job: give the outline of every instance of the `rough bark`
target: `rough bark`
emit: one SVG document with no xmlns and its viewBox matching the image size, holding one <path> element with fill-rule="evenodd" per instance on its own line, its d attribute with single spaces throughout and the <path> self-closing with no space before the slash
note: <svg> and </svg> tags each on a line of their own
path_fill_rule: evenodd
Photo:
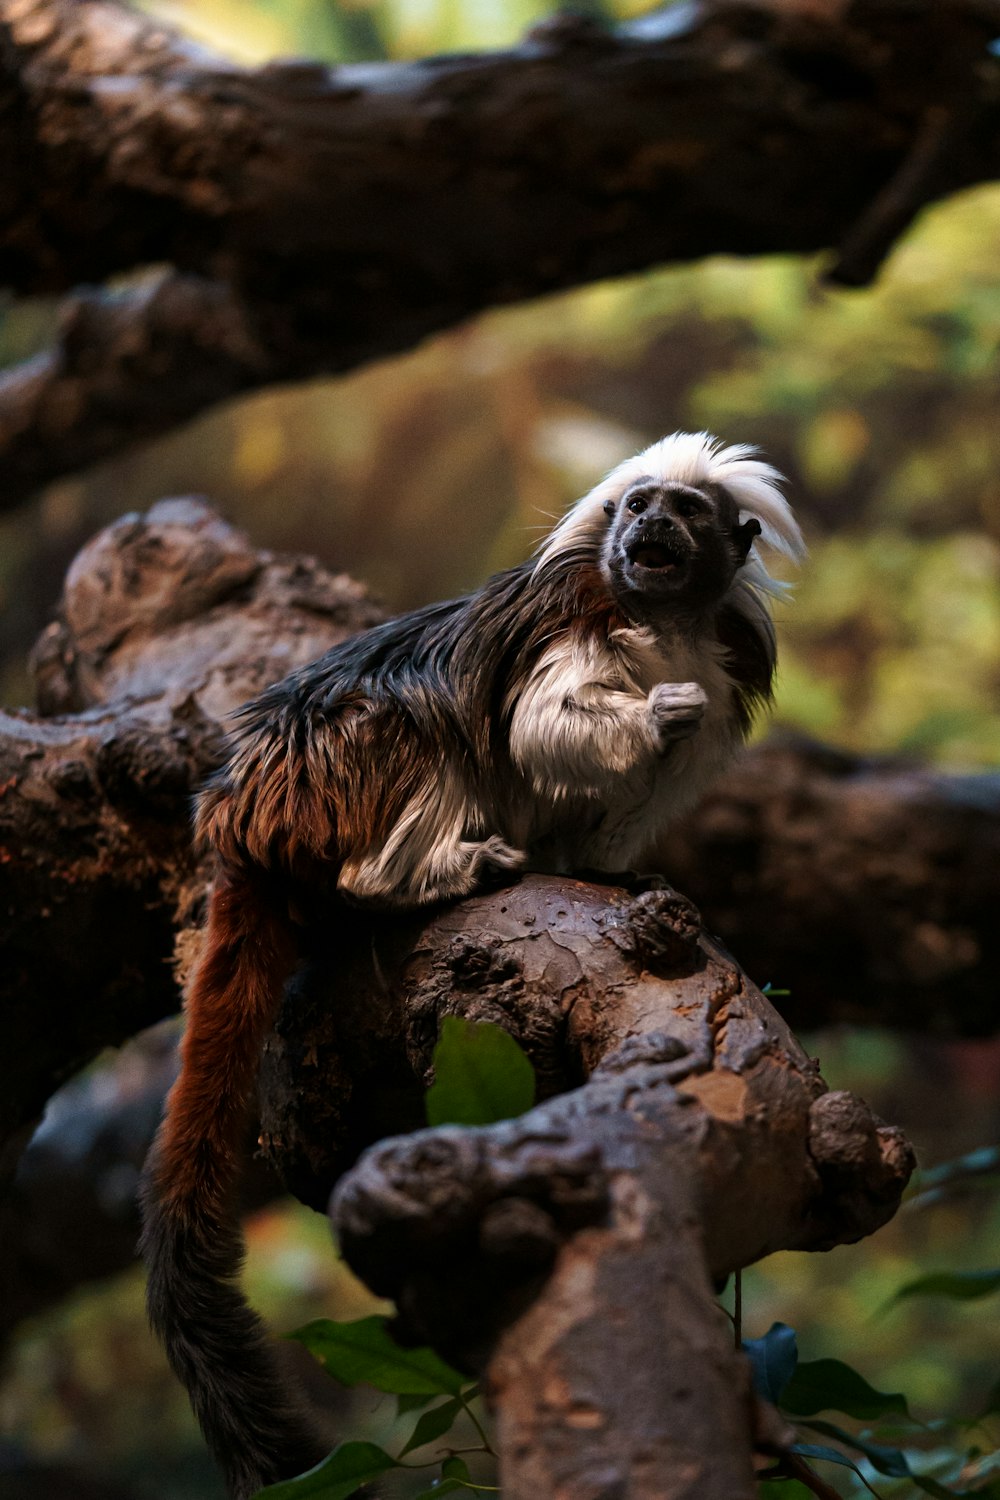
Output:
<svg viewBox="0 0 1000 1500">
<path fill-rule="evenodd" d="M 220 756 L 220 722 L 248 695 L 380 615 L 359 586 L 310 562 L 262 554 L 198 502 L 174 500 L 110 526 L 85 548 L 70 570 L 59 618 L 42 638 L 35 659 L 40 711 L 0 717 L 0 940 L 5 956 L 0 985 L 6 1028 L 0 1111 L 0 1140 L 9 1144 L 8 1167 L 51 1091 L 99 1051 L 177 1009 L 176 965 L 183 960 L 205 883 L 188 841 L 190 792 Z M 995 922 L 1000 796 L 991 778 L 950 780 L 915 770 L 884 772 L 859 759 L 763 747 L 751 753 L 688 825 L 671 869 L 703 902 L 709 924 L 735 945 L 745 943 L 759 979 L 794 983 L 800 1013 L 812 1024 L 852 1017 L 979 1035 L 996 1024 L 986 1001 L 997 966 Z M 839 991 L 827 970 L 846 976 Z"/>
<path fill-rule="evenodd" d="M 434 1344 L 467 1370 L 484 1375 L 498 1418 L 503 1493 L 515 1500 L 541 1495 L 628 1496 L 641 1500 L 748 1500 L 755 1492 L 750 1457 L 756 1443 L 780 1444 L 780 1431 L 761 1439 L 745 1370 L 713 1295 L 713 1283 L 777 1248 L 825 1248 L 869 1233 L 893 1214 L 913 1163 L 908 1143 L 850 1094 L 827 1092 L 817 1069 L 758 990 L 702 930 L 689 903 L 667 889 L 641 893 L 530 876 L 518 888 L 474 899 L 440 915 L 351 933 L 348 1013 L 332 1029 L 307 992 L 289 996 L 281 1028 L 290 1040 L 272 1057 L 263 1097 L 265 1145 L 294 1176 L 311 1175 L 319 1196 L 339 1169 L 338 1152 L 350 1132 L 311 1115 L 319 1091 L 342 1098 L 342 1126 L 364 1106 L 341 1086 L 345 1076 L 362 1092 L 356 1053 L 372 1047 L 371 1016 L 387 1070 L 425 1080 L 439 1020 L 445 1012 L 500 1022 L 527 1046 L 548 1089 L 578 1074 L 589 1081 L 516 1119 L 483 1129 L 441 1128 L 382 1141 L 339 1181 L 331 1213 L 343 1252 L 371 1287 L 395 1300 L 403 1336 Z M 318 955 L 313 985 L 331 970 Z M 338 990 L 345 947 L 337 941 Z M 361 1011 L 367 1038 L 357 1042 Z"/>
<path fill-rule="evenodd" d="M 78 299 L 52 352 L 9 374 L 0 387 L 0 439 L 6 452 L 3 504 L 10 506 L 42 482 L 167 427 L 228 396 L 270 382 L 341 370 L 408 345 L 483 308 L 664 262 L 717 253 L 801 252 L 840 246 L 833 274 L 846 283 L 867 281 L 912 215 L 939 195 L 996 175 L 1000 159 L 996 90 L 1000 64 L 988 48 L 1000 27 L 998 0 L 822 0 L 702 0 L 641 19 L 611 35 L 584 21 L 557 17 L 505 53 L 331 69 L 294 61 L 249 72 L 221 62 L 154 23 L 104 0 L 0 0 L 0 144 L 7 167 L 0 191 L 0 279 L 18 292 L 57 292 L 156 263 L 175 268 L 161 284 Z"/>
</svg>

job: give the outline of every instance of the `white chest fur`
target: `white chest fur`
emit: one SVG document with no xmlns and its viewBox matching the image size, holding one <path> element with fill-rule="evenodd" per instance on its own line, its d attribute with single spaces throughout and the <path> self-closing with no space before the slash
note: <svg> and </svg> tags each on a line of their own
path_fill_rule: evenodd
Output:
<svg viewBox="0 0 1000 1500">
<path fill-rule="evenodd" d="M 609 651 L 638 695 L 646 696 L 659 683 L 698 683 L 708 701 L 697 733 L 641 765 L 610 788 L 602 821 L 589 836 L 586 860 L 596 868 L 645 869 L 670 823 L 691 807 L 730 760 L 741 740 L 735 711 L 733 683 L 724 665 L 725 651 L 718 643 L 703 640 L 692 643 L 679 636 L 663 641 L 644 629 L 617 632 L 609 643 Z"/>
<path fill-rule="evenodd" d="M 740 738 L 734 707 L 734 687 L 724 665 L 724 649 L 713 641 L 690 642 L 678 634 L 664 640 L 645 628 L 618 629 L 609 639 L 562 637 L 543 654 L 513 706 L 510 739 L 511 756 L 530 784 L 528 803 L 520 809 L 517 831 L 546 867 L 619 869 L 647 867 L 667 825 L 694 802 L 731 755 Z M 698 683 L 708 701 L 696 734 L 662 752 L 655 741 L 648 700 L 650 691 L 662 683 Z"/>
</svg>

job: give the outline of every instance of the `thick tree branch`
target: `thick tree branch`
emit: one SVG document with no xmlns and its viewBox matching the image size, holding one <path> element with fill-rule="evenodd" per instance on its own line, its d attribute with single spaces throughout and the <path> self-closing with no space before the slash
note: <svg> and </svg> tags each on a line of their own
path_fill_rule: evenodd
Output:
<svg viewBox="0 0 1000 1500">
<path fill-rule="evenodd" d="M 670 891 L 629 892 L 531 876 L 517 888 L 468 901 L 436 918 L 410 918 L 395 932 L 374 924 L 348 942 L 352 1001 L 376 1022 L 363 1043 L 349 1021 L 339 1023 L 339 1056 L 302 995 L 290 997 L 283 1024 L 294 1044 L 265 1086 L 265 1136 L 273 1155 L 296 1166 L 330 1146 L 329 1116 L 317 1124 L 300 1092 L 338 1094 L 360 1046 L 376 1047 L 390 1069 L 405 1055 L 420 1078 L 443 1012 L 499 1020 L 529 1047 L 543 1080 L 576 1067 L 590 1081 L 517 1119 L 477 1131 L 447 1127 L 380 1142 L 340 1181 L 331 1212 L 344 1254 L 373 1289 L 394 1298 L 405 1335 L 434 1343 L 466 1369 L 483 1374 L 498 1414 L 503 1492 L 518 1500 L 537 1495 L 626 1493 L 638 1500 L 742 1500 L 755 1494 L 750 1461 L 756 1433 L 746 1374 L 712 1293 L 712 1283 L 778 1248 L 824 1248 L 869 1234 L 893 1214 L 913 1163 L 908 1144 L 849 1094 L 828 1092 L 815 1067 L 759 992 L 699 927 L 690 905 Z M 345 945 L 337 943 L 338 984 Z"/>
<path fill-rule="evenodd" d="M 333 69 L 289 62 L 250 72 L 216 61 L 160 26 L 104 0 L 0 0 L 0 145 L 9 168 L 0 187 L 0 279 L 19 291 L 60 291 L 152 263 L 171 263 L 180 278 L 159 289 L 79 303 L 53 353 L 8 375 L 0 393 L 7 476 L 2 504 L 11 505 L 45 480 L 253 386 L 342 369 L 404 347 L 483 308 L 667 261 L 720 252 L 800 252 L 841 245 L 840 278 L 856 282 L 868 276 L 921 204 L 999 171 L 998 63 L 987 47 L 1000 28 L 999 0 L 787 4 L 780 0 L 700 0 L 606 34 L 583 21 L 554 20 L 507 53 Z M 214 328 L 198 330 L 196 307 L 206 307 Z"/>
<path fill-rule="evenodd" d="M 996 975 L 1000 967 L 1000 930 L 993 914 L 1000 908 L 1000 774 L 948 775 L 901 761 L 873 759 L 790 738 L 757 746 L 712 789 L 695 814 L 671 833 L 663 868 L 698 904 L 710 929 L 718 932 L 755 977 L 792 991 L 780 1006 L 794 1026 L 813 1027 L 835 1021 L 915 1027 L 938 1035 L 992 1035 L 997 1031 Z"/>
<path fill-rule="evenodd" d="M 0 1139 L 15 1147 L 53 1089 L 97 1052 L 177 1008 L 175 965 L 183 960 L 205 883 L 189 847 L 188 808 L 192 789 L 218 759 L 223 718 L 255 691 L 381 615 L 359 586 L 306 560 L 282 560 L 260 552 L 196 501 L 171 501 L 122 520 L 95 537 L 70 568 L 59 619 L 44 635 L 35 656 L 41 714 L 6 715 L 0 722 L 0 938 L 6 958 L 0 980 L 7 1044 L 0 1082 Z M 749 955 L 757 977 L 795 985 L 794 1002 L 812 1025 L 846 1016 L 977 1035 L 996 1027 L 989 997 L 996 969 L 997 842 L 1000 837 L 1000 794 L 991 778 L 943 778 L 916 771 L 889 770 L 824 751 L 762 748 L 747 756 L 674 842 L 670 871 L 704 902 L 710 925 Z M 322 996 L 319 1013 L 345 1012 Z"/>
</svg>

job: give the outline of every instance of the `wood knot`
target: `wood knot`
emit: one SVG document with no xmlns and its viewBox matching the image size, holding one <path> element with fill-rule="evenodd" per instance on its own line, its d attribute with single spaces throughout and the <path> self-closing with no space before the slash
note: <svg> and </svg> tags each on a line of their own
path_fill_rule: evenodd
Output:
<svg viewBox="0 0 1000 1500">
<path fill-rule="evenodd" d="M 553 1263 L 561 1241 L 561 1236 L 552 1217 L 541 1205 L 523 1197 L 507 1197 L 488 1206 L 482 1217 L 479 1228 L 479 1247 L 486 1257 L 508 1269 L 517 1268 L 531 1273 L 545 1270 Z"/>
<path fill-rule="evenodd" d="M 460 937 L 453 940 L 446 953 L 445 961 L 456 983 L 465 989 L 479 989 L 489 985 L 498 985 L 521 976 L 523 968 L 517 955 L 498 940 L 478 940 L 466 937 Z"/>
<path fill-rule="evenodd" d="M 701 923 L 700 914 L 687 898 L 668 888 L 645 891 L 614 912 L 605 925 L 607 934 L 623 952 L 644 968 L 659 976 L 691 972 L 697 957 Z"/>
<path fill-rule="evenodd" d="M 628 1038 L 621 1046 L 602 1060 L 593 1075 L 618 1075 L 638 1066 L 655 1066 L 674 1062 L 689 1057 L 692 1049 L 689 1044 L 680 1038 L 660 1031 L 653 1031 Z"/>
<path fill-rule="evenodd" d="M 915 1165 L 914 1151 L 902 1132 L 881 1122 L 858 1097 L 845 1091 L 830 1091 L 815 1099 L 810 1108 L 809 1131 L 809 1151 L 817 1167 L 832 1222 L 839 1227 L 832 1243 L 841 1243 L 845 1240 L 844 1224 L 853 1225 L 857 1237 L 870 1233 L 891 1217 Z"/>
</svg>

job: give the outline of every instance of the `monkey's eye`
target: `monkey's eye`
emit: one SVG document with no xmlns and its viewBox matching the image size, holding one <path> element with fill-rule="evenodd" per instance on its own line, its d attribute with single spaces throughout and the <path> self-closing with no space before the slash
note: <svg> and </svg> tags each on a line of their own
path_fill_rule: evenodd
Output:
<svg viewBox="0 0 1000 1500">
<path fill-rule="evenodd" d="M 677 510 L 681 517 L 688 519 L 693 517 L 700 512 L 701 508 L 700 503 L 691 498 L 682 497 L 677 500 L 676 505 Z"/>
<path fill-rule="evenodd" d="M 637 496 L 628 501 L 627 506 L 628 510 L 635 514 L 640 514 L 646 510 L 648 506 L 648 501 L 641 496 Z"/>
</svg>

